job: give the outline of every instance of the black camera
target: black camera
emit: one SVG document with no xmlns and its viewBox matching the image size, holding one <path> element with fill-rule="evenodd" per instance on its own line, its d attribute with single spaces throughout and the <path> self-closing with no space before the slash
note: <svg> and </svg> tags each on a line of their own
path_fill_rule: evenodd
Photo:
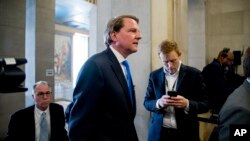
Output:
<svg viewBox="0 0 250 141">
<path fill-rule="evenodd" d="M 7 93 L 18 92 L 22 92 L 27 91 L 27 88 L 25 88 L 21 85 L 24 81 L 26 76 L 24 71 L 17 67 L 18 65 L 22 65 L 28 62 L 27 61 L 25 58 L 0 58 L 0 93 Z"/>
</svg>

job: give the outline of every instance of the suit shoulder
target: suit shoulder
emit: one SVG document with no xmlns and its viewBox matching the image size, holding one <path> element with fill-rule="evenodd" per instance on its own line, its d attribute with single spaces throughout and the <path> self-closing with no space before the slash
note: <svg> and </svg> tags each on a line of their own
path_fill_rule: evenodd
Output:
<svg viewBox="0 0 250 141">
<path fill-rule="evenodd" d="M 150 73 L 151 75 L 155 75 L 161 73 L 163 71 L 163 67 L 162 67 L 160 68 L 159 68 L 155 70 Z"/>
<path fill-rule="evenodd" d="M 26 115 L 29 113 L 34 111 L 34 105 L 18 110 L 11 115 L 13 116 Z"/>
<path fill-rule="evenodd" d="M 91 66 L 98 67 L 100 71 L 101 70 L 104 68 L 107 68 L 107 66 L 114 65 L 119 65 L 118 59 L 116 58 L 114 54 L 111 50 L 112 49 L 107 49 L 103 51 L 94 55 L 86 61 L 86 66 Z"/>
<path fill-rule="evenodd" d="M 198 69 L 192 66 L 183 65 L 183 67 L 187 72 L 196 73 L 200 73 L 202 72 Z"/>
<path fill-rule="evenodd" d="M 106 57 L 107 58 L 108 57 L 107 50 L 103 50 L 105 51 L 100 52 L 96 54 L 95 54 L 88 59 L 90 61 L 98 61 L 102 60 Z"/>
<path fill-rule="evenodd" d="M 108 54 L 104 51 L 99 53 L 98 53 L 92 56 L 85 62 L 84 66 L 90 67 L 91 66 L 99 66 L 99 67 L 103 65 L 106 66 L 109 61 L 110 60 Z"/>
<path fill-rule="evenodd" d="M 212 62 L 208 64 L 204 67 L 203 66 L 203 71 L 208 70 L 213 70 L 219 68 L 221 68 L 221 66 L 219 62 L 215 61 Z"/>
<path fill-rule="evenodd" d="M 51 102 L 50 107 L 57 108 L 62 108 L 63 110 L 63 106 L 57 103 L 52 103 Z"/>
</svg>

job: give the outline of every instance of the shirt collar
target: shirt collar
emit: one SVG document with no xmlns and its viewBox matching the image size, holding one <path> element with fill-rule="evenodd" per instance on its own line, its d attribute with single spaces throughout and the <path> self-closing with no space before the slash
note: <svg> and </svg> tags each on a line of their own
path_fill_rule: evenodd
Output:
<svg viewBox="0 0 250 141">
<path fill-rule="evenodd" d="M 250 84 L 250 78 L 248 76 L 247 80 Z"/>
<path fill-rule="evenodd" d="M 45 112 L 47 116 L 49 109 L 49 107 L 44 111 L 42 111 L 35 106 L 35 112 L 39 114 L 40 115 L 44 112 Z"/>
<path fill-rule="evenodd" d="M 118 59 L 119 63 L 123 62 L 125 59 L 120 53 L 111 46 L 110 47 L 111 51 L 113 52 L 117 59 Z"/>
</svg>

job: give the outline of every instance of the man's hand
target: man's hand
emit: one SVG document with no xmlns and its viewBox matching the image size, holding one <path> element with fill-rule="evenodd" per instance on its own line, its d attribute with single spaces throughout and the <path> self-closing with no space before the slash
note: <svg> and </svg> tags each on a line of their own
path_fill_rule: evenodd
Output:
<svg viewBox="0 0 250 141">
<path fill-rule="evenodd" d="M 180 95 L 178 95 L 175 97 L 171 97 L 167 95 L 163 95 L 159 100 L 159 104 L 160 108 L 164 108 L 168 106 L 173 106 L 179 108 L 185 108 L 187 107 L 188 99 L 187 99 L 184 97 Z"/>
</svg>

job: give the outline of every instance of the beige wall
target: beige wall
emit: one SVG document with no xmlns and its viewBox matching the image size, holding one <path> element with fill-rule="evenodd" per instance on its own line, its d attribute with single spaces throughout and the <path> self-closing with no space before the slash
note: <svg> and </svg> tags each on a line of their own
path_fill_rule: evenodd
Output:
<svg viewBox="0 0 250 141">
<path fill-rule="evenodd" d="M 224 47 L 228 47 L 232 50 L 237 50 L 241 51 L 246 47 L 250 46 L 250 9 L 250 0 L 207 0 L 206 5 L 206 59 L 206 63 L 211 62 L 213 58 L 217 57 L 218 52 L 224 48 Z M 238 69 L 240 74 L 242 74 L 242 65 Z"/>
<path fill-rule="evenodd" d="M 182 53 L 182 60 L 185 65 L 188 61 L 188 47 L 187 40 L 188 42 L 187 31 L 187 7 L 188 5 L 186 0 L 160 0 L 156 1 L 151 1 L 151 6 L 152 18 L 151 23 L 152 33 L 151 37 L 152 41 L 152 47 L 151 51 L 152 57 L 152 70 L 154 70 L 160 67 L 161 67 L 161 62 L 159 61 L 159 57 L 157 51 L 158 46 L 163 40 L 167 39 L 171 40 L 175 40 L 178 44 Z"/>
<path fill-rule="evenodd" d="M 28 106 L 34 104 L 32 96 L 31 97 L 32 91 L 32 87 L 35 82 L 40 80 L 44 80 L 48 81 L 53 89 L 54 83 L 54 76 L 49 76 L 46 72 L 50 70 L 54 70 L 54 54 L 55 22 L 55 0 L 45 0 L 41 1 L 33 0 L 26 0 L 26 25 L 25 32 L 26 30 L 25 37 L 26 35 L 25 42 L 25 56 L 29 62 L 25 65 L 26 77 L 25 84 L 28 90 L 25 94 L 25 105 Z"/>
</svg>

